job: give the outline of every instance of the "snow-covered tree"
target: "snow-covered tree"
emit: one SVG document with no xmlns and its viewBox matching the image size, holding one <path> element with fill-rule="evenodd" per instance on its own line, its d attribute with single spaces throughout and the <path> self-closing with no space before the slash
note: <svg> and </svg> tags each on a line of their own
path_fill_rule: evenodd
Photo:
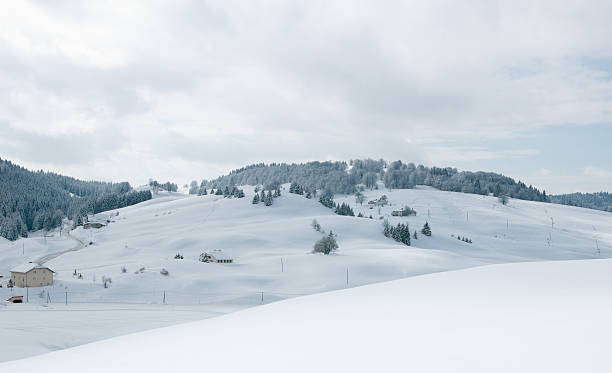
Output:
<svg viewBox="0 0 612 373">
<path fill-rule="evenodd" d="M 333 251 L 337 250 L 339 247 L 336 240 L 336 234 L 335 236 L 331 230 L 328 235 L 323 237 L 315 243 L 313 252 L 318 253 L 322 253 L 326 255 L 330 254 Z"/>
<path fill-rule="evenodd" d="M 423 227 L 421 231 L 422 234 L 426 236 L 431 236 L 432 234 L 430 227 L 428 223 L 429 222 L 426 222 Z"/>
</svg>

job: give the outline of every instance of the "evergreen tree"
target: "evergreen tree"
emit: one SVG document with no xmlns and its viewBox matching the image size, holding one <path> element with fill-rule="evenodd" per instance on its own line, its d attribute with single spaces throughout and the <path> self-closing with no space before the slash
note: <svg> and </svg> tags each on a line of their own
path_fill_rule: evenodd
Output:
<svg viewBox="0 0 612 373">
<path fill-rule="evenodd" d="M 422 234 L 426 236 L 431 236 L 432 234 L 430 227 L 428 223 L 429 222 L 426 222 L 423 227 L 421 231 Z"/>
<path fill-rule="evenodd" d="M 333 208 L 335 204 L 333 200 L 333 193 L 329 189 L 324 191 L 321 195 L 319 199 L 320 203 L 329 208 Z"/>
<path fill-rule="evenodd" d="M 255 194 L 252 201 L 253 204 L 258 204 L 260 201 L 259 194 L 255 193 Z"/>
<path fill-rule="evenodd" d="M 272 194 L 269 190 L 266 195 L 264 200 L 265 206 L 271 206 L 273 202 L 273 199 Z"/>
<path fill-rule="evenodd" d="M 312 219 L 314 220 L 311 222 L 311 226 L 314 227 L 312 228 L 318 232 L 322 231 L 321 230 L 321 227 L 317 220 L 316 219 Z"/>
<path fill-rule="evenodd" d="M 383 232 L 384 236 L 389 237 L 391 236 L 391 226 L 388 220 L 389 219 L 384 219 L 383 224 Z"/>
<path fill-rule="evenodd" d="M 318 253 L 322 253 L 326 255 L 330 254 L 333 251 L 337 250 L 339 247 L 336 240 L 336 237 L 331 230 L 328 235 L 323 237 L 315 243 L 313 252 Z"/>
<path fill-rule="evenodd" d="M 350 216 L 354 216 L 354 212 L 353 211 L 349 205 L 345 203 L 341 203 L 343 204 L 337 206 L 335 210 L 335 213 L 339 215 Z"/>
</svg>

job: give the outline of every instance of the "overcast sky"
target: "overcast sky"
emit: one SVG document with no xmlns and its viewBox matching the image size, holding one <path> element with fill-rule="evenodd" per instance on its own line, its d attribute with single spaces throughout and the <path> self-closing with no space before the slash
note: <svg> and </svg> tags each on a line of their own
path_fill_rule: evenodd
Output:
<svg viewBox="0 0 612 373">
<path fill-rule="evenodd" d="M 184 183 L 194 179 L 211 178 L 250 163 L 278 161 L 341 160 L 362 157 L 397 159 L 432 165 L 501 172 L 552 192 L 611 190 L 612 179 L 612 2 L 608 1 L 334 1 L 109 1 L 11 1 L 0 4 L 0 157 L 32 168 L 49 170 L 87 179 L 144 183 L 150 178 Z"/>
</svg>

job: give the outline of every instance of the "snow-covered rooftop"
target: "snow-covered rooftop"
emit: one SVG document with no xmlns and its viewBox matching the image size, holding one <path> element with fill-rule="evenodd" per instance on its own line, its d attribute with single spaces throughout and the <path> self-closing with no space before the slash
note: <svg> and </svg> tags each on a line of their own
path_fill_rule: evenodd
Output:
<svg viewBox="0 0 612 373">
<path fill-rule="evenodd" d="M 11 269 L 11 272 L 23 273 L 27 273 L 29 271 L 33 269 L 43 268 L 51 270 L 53 272 L 55 272 L 45 266 L 37 263 L 26 263 L 19 265 Z"/>
<path fill-rule="evenodd" d="M 232 259 L 232 257 L 223 251 L 219 249 L 214 249 L 214 250 L 207 252 L 207 254 L 212 255 L 215 259 L 220 260 L 227 260 Z"/>
</svg>

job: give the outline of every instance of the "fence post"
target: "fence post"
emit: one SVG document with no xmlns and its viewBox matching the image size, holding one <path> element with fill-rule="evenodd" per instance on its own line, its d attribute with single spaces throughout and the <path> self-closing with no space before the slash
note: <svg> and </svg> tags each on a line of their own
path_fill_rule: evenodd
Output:
<svg viewBox="0 0 612 373">
<path fill-rule="evenodd" d="M 349 270 L 347 267 L 346 272 L 346 287 L 350 286 L 349 285 Z"/>
<path fill-rule="evenodd" d="M 166 302 L 166 291 L 164 291 L 163 294 L 163 303 L 165 306 Z"/>
<path fill-rule="evenodd" d="M 67 305 L 67 299 L 68 301 L 67 294 L 68 294 L 66 290 L 65 295 L 65 305 Z"/>
</svg>

